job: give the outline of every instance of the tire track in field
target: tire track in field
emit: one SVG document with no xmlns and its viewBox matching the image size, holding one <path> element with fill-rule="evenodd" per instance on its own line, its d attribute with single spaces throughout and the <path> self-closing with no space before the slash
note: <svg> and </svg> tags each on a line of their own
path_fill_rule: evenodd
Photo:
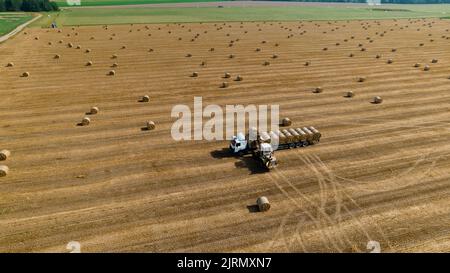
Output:
<svg viewBox="0 0 450 273">
<path fill-rule="evenodd" d="M 313 171 L 318 180 L 323 182 L 320 183 L 324 183 L 327 188 L 329 183 L 332 188 L 332 193 L 327 190 L 327 196 L 332 194 L 335 202 L 335 211 L 334 216 L 336 220 L 336 224 L 338 227 L 341 226 L 342 220 L 342 215 L 341 211 L 344 209 L 354 218 L 352 219 L 358 220 L 348 209 L 343 202 L 341 193 L 343 189 L 336 189 L 336 185 L 333 181 L 332 173 L 326 171 L 318 170 L 314 165 L 314 163 L 308 155 L 302 155 L 297 152 L 295 155 L 311 170 Z M 367 238 L 368 236 L 367 232 L 361 227 Z M 349 239 L 348 245 L 353 245 Z M 322 167 L 324 166 L 319 166 Z"/>
<path fill-rule="evenodd" d="M 330 179 L 330 183 L 332 183 L 336 193 L 336 191 L 343 194 L 355 207 L 357 207 L 364 215 L 364 209 L 357 203 L 355 199 L 350 196 L 345 190 L 345 189 L 341 184 L 336 178 L 333 171 L 322 161 L 318 155 L 311 155 L 312 160 L 321 165 L 323 169 L 328 175 Z M 343 205 L 344 209 L 350 214 L 360 227 L 360 228 L 364 233 L 367 239 L 367 241 L 371 241 L 372 239 L 368 231 L 364 226 L 359 219 L 359 217 L 355 216 L 353 212 L 344 204 Z M 384 241 L 387 242 L 389 247 L 392 248 L 387 236 L 374 220 L 371 225 L 376 228 L 383 238 Z M 339 186 L 339 192 L 337 189 Z M 342 199 L 339 200 L 342 202 Z"/>
<path fill-rule="evenodd" d="M 306 203 L 316 211 L 317 215 L 315 218 L 311 213 L 305 211 L 310 219 L 314 222 L 317 228 L 321 231 L 322 235 L 322 239 L 326 239 L 325 243 L 330 247 L 331 245 L 337 252 L 342 252 L 342 249 L 340 245 L 344 245 L 342 239 L 338 239 L 337 242 L 333 239 L 331 235 L 324 229 L 328 225 L 332 225 L 334 222 L 325 212 L 320 206 L 316 205 L 313 201 L 300 191 L 292 184 L 288 178 L 275 168 L 275 172 L 270 172 L 269 175 L 272 180 L 284 195 L 288 198 L 295 204 L 297 208 L 302 209 L 302 206 L 296 201 L 295 197 L 289 194 L 276 180 L 280 180 L 285 183 L 294 190 L 302 202 Z"/>
</svg>

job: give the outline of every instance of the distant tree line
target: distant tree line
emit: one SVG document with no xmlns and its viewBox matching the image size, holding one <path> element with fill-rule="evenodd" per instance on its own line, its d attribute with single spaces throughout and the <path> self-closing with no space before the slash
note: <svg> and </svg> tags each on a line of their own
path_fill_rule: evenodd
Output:
<svg viewBox="0 0 450 273">
<path fill-rule="evenodd" d="M 450 0 L 381 0 L 382 5 L 383 4 L 437 4 L 450 3 Z M 366 0 L 269 0 L 272 1 L 283 1 L 304 2 L 333 2 L 352 3 L 366 3 Z"/>
<path fill-rule="evenodd" d="M 9 12 L 20 11 L 30 12 L 49 11 L 55 11 L 59 10 L 59 9 L 58 5 L 54 2 L 50 2 L 49 0 L 0 0 L 0 12 L 9 11 Z"/>
</svg>

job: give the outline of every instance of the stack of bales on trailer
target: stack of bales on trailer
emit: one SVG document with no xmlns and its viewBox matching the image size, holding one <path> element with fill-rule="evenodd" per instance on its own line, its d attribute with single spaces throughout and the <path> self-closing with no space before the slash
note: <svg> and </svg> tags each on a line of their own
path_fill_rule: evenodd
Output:
<svg viewBox="0 0 450 273">
<path fill-rule="evenodd" d="M 321 137 L 321 133 L 314 127 L 310 126 L 311 127 L 295 128 L 291 128 L 267 132 L 260 132 L 258 134 L 260 142 L 269 143 L 277 143 L 283 145 L 287 145 L 295 143 L 302 144 L 302 146 L 306 146 L 310 144 L 315 144 L 319 142 Z"/>
</svg>

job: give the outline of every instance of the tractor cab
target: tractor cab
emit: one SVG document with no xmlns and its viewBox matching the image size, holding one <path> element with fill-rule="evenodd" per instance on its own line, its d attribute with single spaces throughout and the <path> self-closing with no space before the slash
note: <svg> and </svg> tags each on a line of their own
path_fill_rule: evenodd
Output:
<svg viewBox="0 0 450 273">
<path fill-rule="evenodd" d="M 232 152 L 232 153 L 236 154 L 243 151 L 247 149 L 247 146 L 248 142 L 243 133 L 238 133 L 237 136 L 233 136 L 233 138 L 230 144 L 230 147 L 229 147 Z"/>
<path fill-rule="evenodd" d="M 263 155 L 265 157 L 270 158 L 272 157 L 274 152 L 272 146 L 268 143 L 261 143 L 260 145 L 260 149 L 261 155 Z"/>
<path fill-rule="evenodd" d="M 277 166 L 277 160 L 275 156 L 274 157 L 274 152 L 272 146 L 268 143 L 261 143 L 257 152 L 253 155 L 259 158 L 263 164 L 267 169 L 271 169 Z"/>
</svg>

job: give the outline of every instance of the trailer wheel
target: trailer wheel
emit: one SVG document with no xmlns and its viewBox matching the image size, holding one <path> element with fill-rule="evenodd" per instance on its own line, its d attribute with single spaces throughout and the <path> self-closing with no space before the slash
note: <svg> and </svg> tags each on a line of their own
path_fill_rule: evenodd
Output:
<svg viewBox="0 0 450 273">
<path fill-rule="evenodd" d="M 295 144 L 294 143 L 290 143 L 292 144 L 289 144 L 289 149 L 291 149 L 295 148 Z"/>
<path fill-rule="evenodd" d="M 303 143 L 303 147 L 307 147 L 309 145 L 308 141 L 304 141 Z"/>
</svg>

